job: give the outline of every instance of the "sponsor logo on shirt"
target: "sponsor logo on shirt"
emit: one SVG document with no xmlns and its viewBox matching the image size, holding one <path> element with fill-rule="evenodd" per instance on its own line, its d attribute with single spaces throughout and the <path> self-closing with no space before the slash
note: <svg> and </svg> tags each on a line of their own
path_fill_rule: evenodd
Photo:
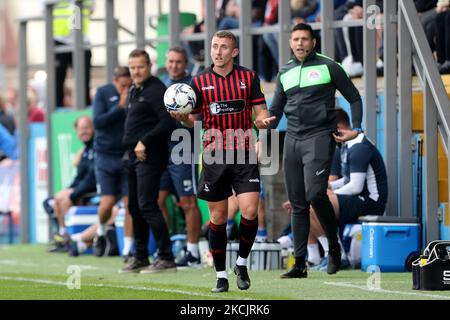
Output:
<svg viewBox="0 0 450 320">
<path fill-rule="evenodd" d="M 229 100 L 231 101 L 227 101 L 213 102 L 209 105 L 211 114 L 216 115 L 229 114 L 234 113 L 238 113 L 243 111 L 246 105 L 244 100 Z"/>
</svg>

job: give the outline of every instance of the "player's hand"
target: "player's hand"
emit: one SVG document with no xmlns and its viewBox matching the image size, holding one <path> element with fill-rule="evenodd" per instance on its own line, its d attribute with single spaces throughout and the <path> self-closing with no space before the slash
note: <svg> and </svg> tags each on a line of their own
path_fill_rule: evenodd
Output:
<svg viewBox="0 0 450 320">
<path fill-rule="evenodd" d="M 183 114 L 175 111 L 171 111 L 169 112 L 172 117 L 178 121 L 187 121 L 189 118 L 189 114 Z"/>
<path fill-rule="evenodd" d="M 276 120 L 276 116 L 272 116 L 267 118 L 261 119 L 257 119 L 254 121 L 255 125 L 258 129 L 267 129 L 272 122 Z"/>
<path fill-rule="evenodd" d="M 125 90 L 125 87 L 120 94 L 119 105 L 118 103 L 120 109 L 121 107 L 123 110 L 126 106 L 127 99 L 128 93 L 128 86 Z"/>
<path fill-rule="evenodd" d="M 337 132 L 339 134 L 333 133 L 333 136 L 336 142 L 338 143 L 342 143 L 355 138 L 358 136 L 359 132 L 354 130 L 346 129 L 341 129 L 337 130 Z"/>
<path fill-rule="evenodd" d="M 292 210 L 292 207 L 290 201 L 286 201 L 282 204 L 282 208 L 289 214 L 291 214 Z"/>
<path fill-rule="evenodd" d="M 145 154 L 146 149 L 145 145 L 140 141 L 139 141 L 136 146 L 134 150 L 135 154 L 139 161 L 145 161 L 147 157 L 146 152 Z"/>
</svg>

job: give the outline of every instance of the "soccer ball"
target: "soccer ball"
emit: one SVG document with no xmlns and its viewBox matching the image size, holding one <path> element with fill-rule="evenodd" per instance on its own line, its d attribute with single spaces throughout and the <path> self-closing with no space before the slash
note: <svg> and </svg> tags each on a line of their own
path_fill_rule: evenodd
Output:
<svg viewBox="0 0 450 320">
<path fill-rule="evenodd" d="M 164 103 L 167 111 L 174 111 L 183 114 L 189 114 L 192 110 L 195 105 L 196 101 L 196 95 L 192 87 L 186 84 L 182 83 L 174 84 L 167 88 L 164 95 Z"/>
</svg>

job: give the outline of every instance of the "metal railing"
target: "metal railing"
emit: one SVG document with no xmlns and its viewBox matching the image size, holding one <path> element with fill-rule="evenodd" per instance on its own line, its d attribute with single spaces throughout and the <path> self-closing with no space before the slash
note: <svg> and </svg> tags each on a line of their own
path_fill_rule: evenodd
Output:
<svg viewBox="0 0 450 320">
<path fill-rule="evenodd" d="M 412 216 L 413 212 L 411 162 L 397 159 L 412 159 L 411 143 L 412 133 L 411 123 L 412 87 L 411 64 L 413 63 L 424 89 L 425 131 L 426 140 L 425 151 L 426 184 L 425 197 L 428 240 L 436 239 L 438 234 L 437 207 L 437 132 L 441 134 L 447 152 L 450 138 L 448 100 L 412 0 L 384 1 L 383 18 L 380 24 L 375 27 L 366 22 L 372 19 L 376 0 L 363 0 L 364 14 L 363 19 L 351 21 L 333 21 L 333 1 L 322 1 L 321 22 L 311 23 L 313 29 L 321 31 L 322 53 L 334 58 L 334 28 L 363 26 L 364 48 L 364 123 L 366 134 L 372 141 L 376 142 L 377 122 L 376 27 L 383 28 L 384 40 L 384 94 L 385 98 L 384 127 L 384 152 L 389 181 L 389 198 L 386 215 Z M 205 66 L 211 63 L 209 42 L 216 29 L 216 19 L 214 1 L 205 1 L 205 32 L 194 34 L 182 34 L 179 16 L 179 0 L 170 0 L 169 31 L 167 36 L 146 37 L 145 32 L 146 17 L 145 0 L 135 0 L 135 14 L 136 20 L 135 41 L 118 41 L 119 22 L 114 16 L 114 0 L 105 0 L 105 14 L 106 44 L 94 45 L 106 47 L 106 71 L 105 82 L 111 81 L 113 69 L 118 63 L 118 46 L 134 43 L 139 47 L 163 41 L 173 45 L 186 41 L 204 40 L 205 56 Z M 278 25 L 258 27 L 251 26 L 251 1 L 240 1 L 240 27 L 231 31 L 239 36 L 240 64 L 252 68 L 252 36 L 273 32 L 278 33 L 279 67 L 283 65 L 290 59 L 289 36 L 291 26 L 290 1 L 282 0 L 278 7 Z M 51 132 L 50 117 L 55 108 L 55 90 L 53 30 L 53 0 L 46 4 L 45 16 L 19 19 L 20 57 L 20 87 L 25 89 L 27 82 L 26 34 L 28 21 L 45 21 L 45 30 L 47 85 L 47 97 L 46 101 L 49 173 L 49 194 L 53 193 Z M 28 137 L 26 115 L 26 90 L 20 90 L 21 112 L 20 125 L 21 129 L 22 179 L 22 241 L 26 242 L 28 223 L 27 217 L 29 201 L 29 195 L 26 187 L 28 162 L 26 152 Z M 83 44 L 81 30 L 75 30 L 74 45 L 61 50 L 72 50 L 74 59 L 74 79 L 76 109 L 85 108 L 84 80 L 84 49 L 94 47 Z M 82 0 L 73 0 L 74 5 L 81 8 Z M 160 0 L 155 0 L 158 4 L 158 13 L 161 9 Z"/>
<path fill-rule="evenodd" d="M 399 8 L 398 13 L 399 17 L 400 41 L 399 59 L 400 89 L 399 93 L 400 99 L 400 134 L 401 140 L 408 137 L 407 133 L 411 131 L 411 75 L 411 59 L 424 91 L 423 97 L 425 149 L 424 160 L 425 176 L 424 181 L 425 189 L 423 193 L 424 197 L 426 225 L 425 239 L 426 243 L 439 238 L 438 187 L 438 135 L 440 133 L 447 157 L 449 157 L 450 129 L 450 108 L 449 100 L 419 18 L 413 2 L 408 0 L 399 0 Z M 407 174 L 411 172 L 404 168 L 406 161 L 400 161 L 400 194 L 406 193 L 405 186 L 409 181 Z M 400 159 L 405 159 L 412 154 L 408 150 L 407 143 L 401 143 Z M 410 199 L 405 198 L 402 204 Z M 401 206 L 401 211 L 406 207 Z"/>
</svg>

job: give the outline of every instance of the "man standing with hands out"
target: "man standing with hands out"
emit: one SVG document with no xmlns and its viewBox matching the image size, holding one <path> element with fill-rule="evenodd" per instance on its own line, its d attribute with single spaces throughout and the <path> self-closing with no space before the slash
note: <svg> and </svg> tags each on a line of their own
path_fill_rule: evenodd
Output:
<svg viewBox="0 0 450 320">
<path fill-rule="evenodd" d="M 202 172 L 199 186 L 198 197 L 207 201 L 210 214 L 210 223 L 209 240 L 217 276 L 217 285 L 211 292 L 225 292 L 229 290 L 228 277 L 225 265 L 227 238 L 226 230 L 228 198 L 235 190 L 242 216 L 239 229 L 239 252 L 234 271 L 237 276 L 237 285 L 239 289 L 246 290 L 251 286 L 246 265 L 248 256 L 254 242 L 258 227 L 257 212 L 260 188 L 259 168 L 256 159 L 252 134 L 252 110 L 256 113 L 255 126 L 260 129 L 265 128 L 276 118 L 270 118 L 263 93 L 261 92 L 259 79 L 255 72 L 241 66 L 233 64 L 233 60 L 239 53 L 235 36 L 229 31 L 218 31 L 213 37 L 211 43 L 211 54 L 213 65 L 193 78 L 191 85 L 197 95 L 197 102 L 192 114 L 201 112 L 203 117 L 204 145 Z M 181 115 L 171 111 L 173 117 L 183 122 L 185 126 L 193 126 L 194 115 Z M 236 154 L 245 154 L 245 163 L 238 162 Z M 217 157 L 214 161 L 207 161 L 208 156 Z"/>
<path fill-rule="evenodd" d="M 160 178 L 167 165 L 168 143 L 169 136 L 175 127 L 175 122 L 165 110 L 163 99 L 166 88 L 160 80 L 150 74 L 151 64 L 149 54 L 144 49 L 135 49 L 129 55 L 128 63 L 133 85 L 129 91 L 123 143 L 126 150 L 128 174 L 129 198 L 129 210 L 132 217 L 135 246 L 135 253 L 122 272 L 132 272 L 151 273 L 176 270 L 168 229 L 157 202 Z M 154 236 L 158 247 L 158 258 L 153 264 L 149 265 L 147 248 L 150 234 L 149 226 Z"/>
<path fill-rule="evenodd" d="M 284 167 L 287 192 L 292 208 L 292 226 L 294 241 L 295 264 L 293 268 L 281 276 L 281 278 L 307 278 L 307 271 L 305 259 L 310 224 L 309 215 L 310 205 L 313 207 L 326 234 L 329 244 L 328 274 L 335 274 L 340 269 L 341 253 L 337 235 L 337 224 L 332 205 L 327 195 L 328 178 L 335 147 L 335 141 L 342 142 L 355 138 L 361 130 L 362 102 L 359 93 L 341 66 L 331 59 L 315 52 L 316 41 L 311 26 L 301 23 L 292 28 L 289 42 L 293 53 L 292 59 L 281 69 L 277 77 L 276 87 L 270 113 L 277 118 L 270 126 L 275 129 L 284 112 L 288 121 L 288 125 L 284 145 Z M 353 129 L 336 131 L 335 108 L 335 94 L 337 88 L 351 105 Z"/>
</svg>

